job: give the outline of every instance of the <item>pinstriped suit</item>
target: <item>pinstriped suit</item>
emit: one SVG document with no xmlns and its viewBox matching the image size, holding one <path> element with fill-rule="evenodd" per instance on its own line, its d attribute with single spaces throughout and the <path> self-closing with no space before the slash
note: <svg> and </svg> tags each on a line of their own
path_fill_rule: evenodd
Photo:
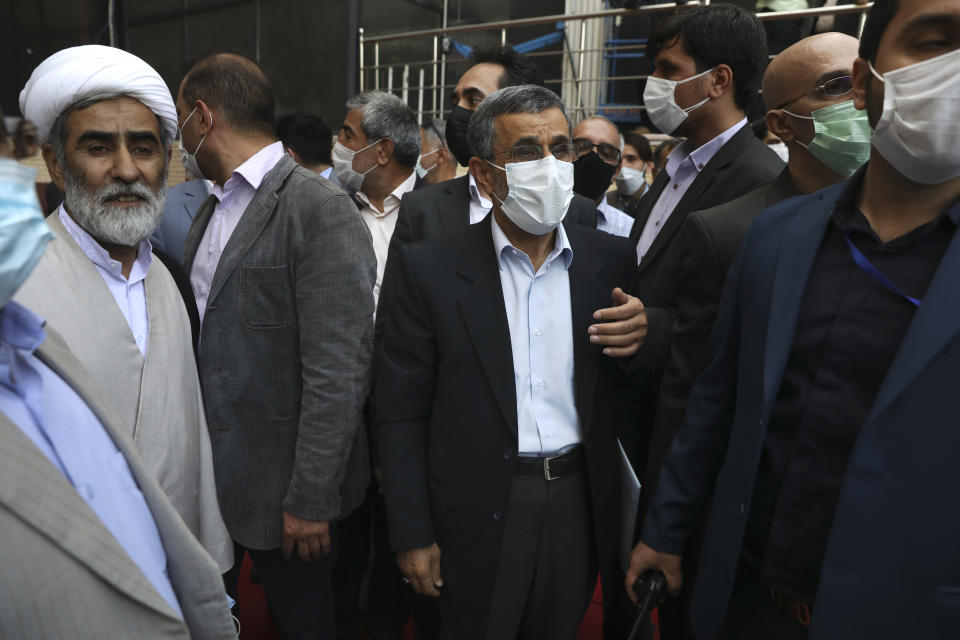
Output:
<svg viewBox="0 0 960 640">
<path fill-rule="evenodd" d="M 139 640 L 177 638 L 234 638 L 234 634 L 219 572 L 214 562 L 194 538 L 150 474 L 85 371 L 57 334 L 47 327 L 47 339 L 35 353 L 86 401 L 124 456 L 151 511 L 167 555 L 168 573 L 185 618 L 178 617 L 74 488 L 20 429 L 0 413 L 0 572 L 0 637 L 13 639 L 102 638 L 135 638 Z"/>
</svg>

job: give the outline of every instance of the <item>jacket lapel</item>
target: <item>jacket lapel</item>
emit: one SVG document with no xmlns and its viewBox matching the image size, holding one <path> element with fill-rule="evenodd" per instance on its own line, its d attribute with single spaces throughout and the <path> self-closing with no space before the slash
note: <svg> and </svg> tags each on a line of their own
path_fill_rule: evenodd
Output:
<svg viewBox="0 0 960 640">
<path fill-rule="evenodd" d="M 211 194 L 205 200 L 198 210 L 189 229 L 185 243 L 185 249 L 182 263 L 186 272 L 189 276 L 200 243 L 218 202 L 217 198 Z"/>
<path fill-rule="evenodd" d="M 470 226 L 470 211 L 471 199 L 469 189 L 469 175 L 460 178 L 451 180 L 446 182 L 443 194 L 443 201 L 438 203 L 440 212 L 441 223 L 446 234 L 454 235 Z"/>
<path fill-rule="evenodd" d="M 876 397 L 867 422 L 872 421 L 901 393 L 929 362 L 960 330 L 960 297 L 956 292 L 957 277 L 960 272 L 960 233 L 955 233 L 935 273 L 932 281 L 910 325 Z"/>
<path fill-rule="evenodd" d="M 629 238 L 632 244 L 636 247 L 653 207 L 668 183 L 671 180 L 665 171 L 660 171 L 647 193 L 643 195 L 638 203 L 634 223 Z"/>
<path fill-rule="evenodd" d="M 771 406 L 777 392 L 793 341 L 800 309 L 811 267 L 825 233 L 836 201 L 835 197 L 839 190 L 835 188 L 818 194 L 818 198 L 805 206 L 789 221 L 789 229 L 784 231 L 775 269 L 764 353 L 763 378 L 764 400 L 764 416 Z"/>
<path fill-rule="evenodd" d="M 40 533 L 124 594 L 164 615 L 177 619 L 178 617 L 70 483 L 14 424 L 0 413 L 0 436 L 8 453 L 7 462 L 0 470 L 0 500 Z M 85 400 L 111 438 L 129 460 L 133 451 L 113 429 L 111 418 L 95 400 L 98 393 L 84 382 L 85 375 L 80 366 L 67 352 L 55 345 L 50 336 L 36 352 L 37 357 L 53 370 Z M 137 464 L 131 464 L 130 469 L 138 483 Z"/>
<path fill-rule="evenodd" d="M 271 217 L 279 200 L 278 192 L 285 182 L 287 178 L 297 165 L 286 153 L 264 178 L 254 197 L 248 205 L 234 231 L 227 242 L 219 261 L 211 284 L 208 305 L 213 302 L 245 255 L 257 239 Z"/>
<path fill-rule="evenodd" d="M 489 223 L 476 225 L 468 230 L 470 241 L 463 252 L 456 271 L 465 284 L 457 297 L 458 307 L 493 394 L 510 431 L 514 443 L 518 443 L 518 427 L 517 404 L 510 334 L 499 271 Z"/>
<path fill-rule="evenodd" d="M 602 348 L 589 342 L 587 329 L 593 322 L 593 311 L 610 305 L 610 293 L 597 278 L 604 264 L 599 256 L 583 243 L 579 243 L 579 234 L 570 232 L 570 227 L 565 227 L 573 254 L 569 272 L 572 318 L 574 369 L 574 389 L 576 405 L 584 438 L 586 442 L 592 422 L 598 372 L 597 353 Z"/>
</svg>

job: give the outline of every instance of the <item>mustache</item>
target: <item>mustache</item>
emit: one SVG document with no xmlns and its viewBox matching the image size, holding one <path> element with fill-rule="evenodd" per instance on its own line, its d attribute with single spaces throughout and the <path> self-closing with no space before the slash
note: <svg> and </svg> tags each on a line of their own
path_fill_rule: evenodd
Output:
<svg viewBox="0 0 960 640">
<path fill-rule="evenodd" d="M 137 199 L 143 202 L 149 202 L 159 195 L 142 182 L 136 182 L 134 183 L 112 183 L 104 185 L 97 190 L 94 198 L 97 204 L 103 204 L 122 199 Z"/>
</svg>

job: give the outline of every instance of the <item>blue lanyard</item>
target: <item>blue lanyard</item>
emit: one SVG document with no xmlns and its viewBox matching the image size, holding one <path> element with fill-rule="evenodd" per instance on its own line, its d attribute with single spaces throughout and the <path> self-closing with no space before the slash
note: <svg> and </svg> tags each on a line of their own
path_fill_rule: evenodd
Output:
<svg viewBox="0 0 960 640">
<path fill-rule="evenodd" d="M 899 289 L 870 262 L 854 244 L 845 233 L 844 238 L 849 249 L 852 257 L 859 268 L 860 268 L 869 276 L 882 286 L 905 299 L 917 307 L 921 305 L 922 300 L 908 296 Z"/>
</svg>

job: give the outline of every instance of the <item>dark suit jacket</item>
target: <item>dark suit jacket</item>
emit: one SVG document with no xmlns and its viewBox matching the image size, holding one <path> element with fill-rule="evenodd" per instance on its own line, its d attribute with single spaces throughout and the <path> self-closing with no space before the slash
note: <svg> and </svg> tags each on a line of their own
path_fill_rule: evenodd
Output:
<svg viewBox="0 0 960 640">
<path fill-rule="evenodd" d="M 459 236 L 400 246 L 394 266 L 398 296 L 387 321 L 383 343 L 377 354 L 376 402 L 380 425 L 380 448 L 392 548 L 400 550 L 422 547 L 437 542 L 442 551 L 441 568 L 447 594 L 456 593 L 456 613 L 464 625 L 482 635 L 495 583 L 497 562 L 518 449 L 517 405 L 509 328 L 489 220 L 472 226 Z M 619 367 L 586 339 L 593 311 L 608 304 L 611 290 L 628 275 L 634 264 L 627 241 L 597 231 L 569 225 L 566 229 L 573 253 L 569 274 L 572 303 L 575 401 L 583 431 L 599 561 L 605 588 L 604 601 L 615 602 L 622 592 L 622 576 L 617 565 L 620 482 L 613 397 L 617 392 Z"/>
<path fill-rule="evenodd" d="M 754 136 L 750 126 L 743 126 L 728 142 L 721 147 L 699 173 L 669 216 L 643 260 L 635 269 L 628 292 L 640 299 L 647 309 L 648 331 L 644 343 L 635 356 L 625 363 L 628 374 L 627 383 L 631 390 L 625 412 L 638 420 L 637 428 L 624 434 L 624 443 L 639 471 L 644 469 L 648 443 L 656 410 L 659 384 L 668 355 L 676 305 L 675 290 L 678 266 L 684 254 L 682 246 L 676 240 L 677 233 L 690 213 L 727 202 L 775 178 L 784 166 L 776 154 Z M 648 193 L 641 199 L 630 238 L 635 248 L 654 205 L 670 180 L 665 171 L 661 171 Z"/>
<path fill-rule="evenodd" d="M 791 181 L 786 167 L 775 180 L 725 204 L 691 214 L 679 231 L 676 241 L 682 250 L 675 280 L 675 311 L 668 360 L 663 376 L 649 448 L 640 515 L 656 490 L 659 473 L 664 458 L 683 420 L 690 388 L 707 363 L 707 343 L 715 318 L 727 271 L 750 224 L 761 211 L 790 197 L 801 195 Z"/>
<path fill-rule="evenodd" d="M 372 347 L 373 287 L 377 267 L 369 233 L 348 195 L 315 172 L 302 168 L 286 155 L 266 175 L 226 245 L 214 275 L 202 325 L 198 362 L 212 444 L 218 495 L 224 520 L 234 540 L 254 549 L 275 549 L 280 543 L 281 509 L 308 520 L 329 520 L 341 514 L 344 470 L 362 420 L 362 406 L 367 394 Z M 215 204 L 211 198 L 198 213 L 188 236 L 184 267 L 189 273 Z"/>
<path fill-rule="evenodd" d="M 960 235 L 954 235 L 877 394 L 849 458 L 827 545 L 813 612 L 811 638 L 953 638 L 959 634 L 960 514 L 954 507 L 959 480 L 960 417 L 960 297 L 955 294 L 960 275 Z M 670 450 L 643 531 L 643 540 L 657 550 L 682 553 L 686 537 L 702 515 L 708 489 L 714 488 L 693 601 L 693 631 L 704 640 L 716 637 L 728 606 L 767 425 L 784 374 L 809 273 L 843 184 L 778 204 L 760 215 L 751 227 L 730 270 L 710 340 L 710 363 L 693 386 L 684 423 Z"/>
<path fill-rule="evenodd" d="M 150 238 L 151 243 L 157 248 L 173 257 L 179 262 L 183 260 L 187 237 L 193 221 L 199 209 L 210 194 L 207 181 L 198 179 L 181 183 L 167 189 L 166 194 L 164 213 L 159 225 Z"/>
</svg>

